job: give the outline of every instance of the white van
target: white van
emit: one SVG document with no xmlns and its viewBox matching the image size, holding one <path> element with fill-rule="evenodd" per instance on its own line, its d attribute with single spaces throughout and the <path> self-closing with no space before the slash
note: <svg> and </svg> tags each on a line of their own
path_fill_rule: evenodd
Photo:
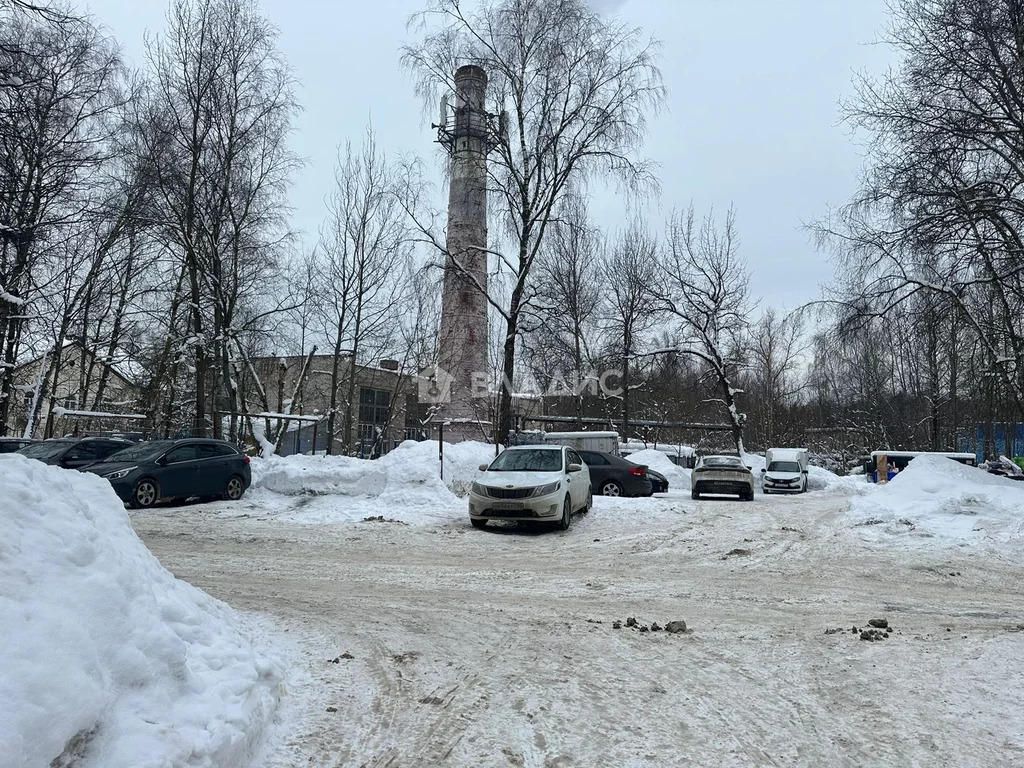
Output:
<svg viewBox="0 0 1024 768">
<path fill-rule="evenodd" d="M 765 494 L 774 493 L 802 493 L 807 491 L 808 475 L 808 451 L 804 448 L 773 448 L 765 452 L 766 468 L 762 470 L 762 489 Z"/>
</svg>

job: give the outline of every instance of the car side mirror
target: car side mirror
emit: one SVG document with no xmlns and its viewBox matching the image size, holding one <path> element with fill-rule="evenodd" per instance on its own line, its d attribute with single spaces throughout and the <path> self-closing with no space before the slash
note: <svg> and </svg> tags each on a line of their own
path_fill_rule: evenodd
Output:
<svg viewBox="0 0 1024 768">
<path fill-rule="evenodd" d="M 481 471 L 487 471 L 489 467 L 489 464 L 485 463 L 479 465 L 478 469 Z"/>
<path fill-rule="evenodd" d="M 745 467 L 749 470 L 747 471 L 752 471 L 752 466 L 749 466 L 749 465 Z"/>
<path fill-rule="evenodd" d="M 582 470 L 582 465 L 577 463 L 572 463 L 567 466 L 567 471 L 571 473 L 574 472 L 578 472 Z"/>
<path fill-rule="evenodd" d="M 765 474 L 766 472 L 766 468 L 761 468 L 760 472 L 762 473 L 760 474 Z"/>
<path fill-rule="evenodd" d="M 809 470 L 806 470 L 806 469 L 802 471 L 802 474 L 807 475 L 809 475 Z"/>
</svg>

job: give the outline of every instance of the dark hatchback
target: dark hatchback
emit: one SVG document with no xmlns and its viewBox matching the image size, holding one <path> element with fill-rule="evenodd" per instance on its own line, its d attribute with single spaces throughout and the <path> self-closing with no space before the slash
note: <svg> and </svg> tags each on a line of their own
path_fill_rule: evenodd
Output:
<svg viewBox="0 0 1024 768">
<path fill-rule="evenodd" d="M 88 437 L 86 438 L 56 438 L 33 443 L 18 450 L 18 454 L 53 465 L 71 469 L 81 469 L 133 445 L 131 442 L 112 438 Z"/>
<path fill-rule="evenodd" d="M 650 496 L 653 492 L 653 485 L 646 466 L 635 464 L 613 454 L 596 451 L 582 450 L 578 452 L 590 472 L 591 484 L 594 493 L 607 496 Z"/>
<path fill-rule="evenodd" d="M 235 501 L 240 498 L 251 483 L 249 459 L 234 446 L 224 441 L 209 439 L 182 439 L 143 442 L 110 456 L 103 462 L 89 466 L 86 470 L 106 478 L 121 499 L 136 508 L 146 508 L 161 500 L 196 497 L 203 499 L 222 498 Z"/>
</svg>

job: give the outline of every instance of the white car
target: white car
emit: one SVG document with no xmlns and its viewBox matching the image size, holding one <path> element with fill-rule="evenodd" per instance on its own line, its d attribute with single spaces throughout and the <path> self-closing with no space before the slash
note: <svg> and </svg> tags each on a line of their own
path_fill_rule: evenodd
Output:
<svg viewBox="0 0 1024 768">
<path fill-rule="evenodd" d="M 766 450 L 766 468 L 761 470 L 762 482 L 762 489 L 765 494 L 776 493 L 803 493 L 807 491 L 808 477 L 808 455 L 806 449 L 782 449 L 776 448 Z"/>
<path fill-rule="evenodd" d="M 563 530 L 568 529 L 574 512 L 588 512 L 592 504 L 592 492 L 589 471 L 577 452 L 565 446 L 526 445 L 510 447 L 497 456 L 490 464 L 479 465 L 483 474 L 473 483 L 469 496 L 469 512 L 471 523 L 475 528 L 483 528 L 489 520 L 529 520 L 554 522 Z"/>
<path fill-rule="evenodd" d="M 749 467 L 745 466 L 740 458 L 736 456 L 721 455 L 700 457 L 691 473 L 691 497 L 698 500 L 703 493 L 738 495 L 743 500 L 753 500 L 754 492 L 754 477 Z"/>
</svg>

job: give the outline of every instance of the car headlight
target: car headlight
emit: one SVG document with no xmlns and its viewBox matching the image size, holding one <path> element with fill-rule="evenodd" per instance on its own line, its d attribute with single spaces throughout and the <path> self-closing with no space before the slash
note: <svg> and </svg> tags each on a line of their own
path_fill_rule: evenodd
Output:
<svg viewBox="0 0 1024 768">
<path fill-rule="evenodd" d="M 554 493 L 559 489 L 560 483 L 557 481 L 546 485 L 534 488 L 533 495 L 535 497 L 539 497 Z"/>
<path fill-rule="evenodd" d="M 124 478 L 139 467 L 135 466 L 126 468 L 122 469 L 103 475 L 103 478 L 115 480 Z"/>
<path fill-rule="evenodd" d="M 472 493 L 482 496 L 488 496 L 487 488 L 483 486 L 476 482 L 473 482 L 471 489 Z"/>
</svg>

